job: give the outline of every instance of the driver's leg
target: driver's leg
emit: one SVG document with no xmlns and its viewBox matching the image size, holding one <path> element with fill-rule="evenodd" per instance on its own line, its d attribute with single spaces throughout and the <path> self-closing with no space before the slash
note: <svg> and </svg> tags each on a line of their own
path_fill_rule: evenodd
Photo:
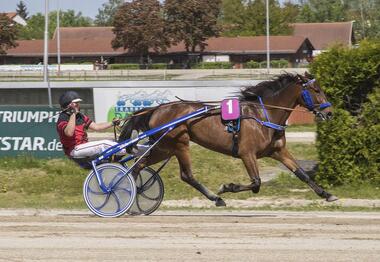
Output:
<svg viewBox="0 0 380 262">
<path fill-rule="evenodd" d="M 108 148 L 118 143 L 115 142 L 110 140 L 99 140 L 97 141 L 93 141 L 78 145 L 72 150 L 70 154 L 72 158 L 80 158 L 89 157 L 100 154 L 102 152 Z M 118 155 L 124 155 L 126 154 L 125 149 L 122 150 L 116 153 Z"/>
</svg>

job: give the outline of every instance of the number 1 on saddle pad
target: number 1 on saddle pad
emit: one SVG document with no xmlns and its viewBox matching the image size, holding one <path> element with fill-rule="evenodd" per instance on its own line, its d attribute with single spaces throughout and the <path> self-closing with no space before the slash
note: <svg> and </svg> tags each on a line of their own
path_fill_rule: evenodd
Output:
<svg viewBox="0 0 380 262">
<path fill-rule="evenodd" d="M 235 98 L 231 99 L 226 99 L 222 101 L 221 106 L 221 115 L 223 120 L 227 121 L 236 120 L 240 118 L 240 107 L 239 100 Z"/>
</svg>

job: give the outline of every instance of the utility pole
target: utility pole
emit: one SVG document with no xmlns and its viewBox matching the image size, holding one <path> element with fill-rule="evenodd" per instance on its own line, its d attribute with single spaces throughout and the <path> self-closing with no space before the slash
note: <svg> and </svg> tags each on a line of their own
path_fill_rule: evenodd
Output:
<svg viewBox="0 0 380 262">
<path fill-rule="evenodd" d="M 48 34 L 49 14 L 49 5 L 48 0 L 45 0 L 45 22 L 44 41 L 44 82 L 47 84 L 48 88 L 48 94 L 49 106 L 52 107 L 51 91 L 48 76 Z"/>
<path fill-rule="evenodd" d="M 57 74 L 59 77 L 60 73 L 61 58 L 60 49 L 60 0 L 57 0 L 57 6 L 58 4 L 57 11 L 57 26 L 56 30 L 57 36 L 56 34 L 57 40 L 57 63 L 58 65 L 57 70 Z"/>
<path fill-rule="evenodd" d="M 267 63 L 267 72 L 269 75 L 270 69 L 270 35 L 269 18 L 269 0 L 266 0 L 266 39 Z"/>
</svg>

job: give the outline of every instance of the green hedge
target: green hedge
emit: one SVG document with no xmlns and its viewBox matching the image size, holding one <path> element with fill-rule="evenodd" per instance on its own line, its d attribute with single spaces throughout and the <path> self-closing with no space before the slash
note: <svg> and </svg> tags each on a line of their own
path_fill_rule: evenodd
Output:
<svg viewBox="0 0 380 262">
<path fill-rule="evenodd" d="M 139 64 L 109 64 L 108 67 L 109 69 L 114 70 L 132 69 L 139 69 Z"/>
<path fill-rule="evenodd" d="M 233 65 L 231 62 L 201 62 L 193 66 L 192 67 L 192 68 L 197 69 L 232 69 Z"/>
<path fill-rule="evenodd" d="M 165 63 L 153 63 L 155 64 L 150 64 L 148 65 L 148 69 L 167 69 L 167 64 Z"/>
<path fill-rule="evenodd" d="M 330 101 L 334 107 L 334 116 L 332 120 L 319 123 L 317 130 L 318 139 L 317 146 L 320 162 L 317 178 L 326 186 L 338 185 L 361 182 L 370 182 L 380 186 L 380 55 L 380 42 L 373 42 L 363 41 L 358 48 L 351 49 L 340 47 L 336 47 L 318 56 L 311 66 L 311 71 L 315 75 Z"/>
<path fill-rule="evenodd" d="M 272 60 L 271 63 L 271 67 L 276 68 L 287 68 L 289 64 L 290 63 L 286 60 L 282 59 L 278 60 Z"/>
<path fill-rule="evenodd" d="M 109 67 L 109 69 L 113 70 L 132 69 L 140 69 L 140 65 L 138 64 L 110 64 Z M 149 64 L 147 69 L 167 69 L 167 64 L 165 63 L 156 63 L 152 64 Z M 145 70 L 145 67 L 144 68 Z"/>
<path fill-rule="evenodd" d="M 244 68 L 260 68 L 260 63 L 256 61 L 252 60 L 250 62 L 249 60 L 246 64 L 245 62 Z"/>
<path fill-rule="evenodd" d="M 288 61 L 284 59 L 279 59 L 281 60 L 271 60 L 270 62 L 271 68 L 286 68 L 289 66 L 289 62 Z M 267 64 L 267 62 L 265 61 L 259 62 L 252 60 L 245 63 L 244 68 L 266 68 Z"/>
</svg>

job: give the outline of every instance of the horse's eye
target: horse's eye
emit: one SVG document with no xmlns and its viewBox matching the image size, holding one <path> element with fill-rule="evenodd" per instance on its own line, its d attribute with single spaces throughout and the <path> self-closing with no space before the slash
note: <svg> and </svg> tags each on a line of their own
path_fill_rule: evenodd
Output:
<svg viewBox="0 0 380 262">
<path fill-rule="evenodd" d="M 315 86 L 316 85 L 311 85 L 310 88 L 317 93 L 321 93 L 321 89 L 320 88 Z"/>
</svg>

